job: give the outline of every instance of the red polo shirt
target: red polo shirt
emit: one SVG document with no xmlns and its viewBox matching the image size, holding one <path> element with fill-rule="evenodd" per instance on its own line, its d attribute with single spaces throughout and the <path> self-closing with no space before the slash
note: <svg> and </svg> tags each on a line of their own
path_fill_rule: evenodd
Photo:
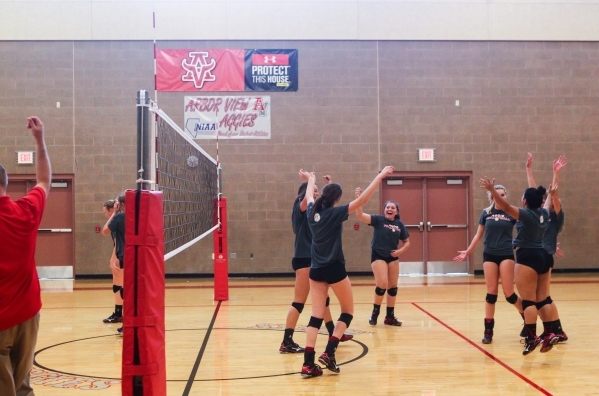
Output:
<svg viewBox="0 0 599 396">
<path fill-rule="evenodd" d="M 0 331 L 10 328 L 31 318 L 41 310 L 41 301 L 40 286 L 35 261 L 35 251 L 38 229 L 43 213 L 46 197 L 44 190 L 39 187 L 34 187 L 27 195 L 15 202 L 8 196 L 0 196 L 0 310 Z"/>
</svg>

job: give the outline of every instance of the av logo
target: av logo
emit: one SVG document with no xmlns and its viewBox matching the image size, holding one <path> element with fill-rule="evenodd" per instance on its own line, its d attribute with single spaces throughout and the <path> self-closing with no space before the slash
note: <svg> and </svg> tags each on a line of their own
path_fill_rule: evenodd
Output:
<svg viewBox="0 0 599 396">
<path fill-rule="evenodd" d="M 192 59 L 188 63 L 187 59 L 183 59 L 181 65 L 183 69 L 187 72 L 181 79 L 182 81 L 194 83 L 195 88 L 202 89 L 205 82 L 212 82 L 216 81 L 216 76 L 212 72 L 216 66 L 216 60 L 213 58 L 208 59 L 210 53 L 206 52 L 190 52 L 188 56 Z"/>
</svg>

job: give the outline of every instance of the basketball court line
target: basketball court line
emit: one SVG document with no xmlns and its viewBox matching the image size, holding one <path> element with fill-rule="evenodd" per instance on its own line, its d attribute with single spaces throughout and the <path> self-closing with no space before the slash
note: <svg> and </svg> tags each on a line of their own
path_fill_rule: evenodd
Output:
<svg viewBox="0 0 599 396">
<path fill-rule="evenodd" d="M 207 344 L 219 311 L 222 301 L 218 301 L 218 304 L 216 305 L 214 313 L 203 342 L 197 357 L 191 372 L 182 396 L 188 396 L 195 379 L 200 363 L 206 349 Z"/>
<path fill-rule="evenodd" d="M 518 372 L 496 357 L 456 330 L 420 306 L 416 303 L 412 303 L 412 305 L 452 332 L 478 350 L 513 374 L 533 387 L 538 390 L 543 394 L 548 396 L 552 396 L 552 394 L 534 382 Z"/>
</svg>

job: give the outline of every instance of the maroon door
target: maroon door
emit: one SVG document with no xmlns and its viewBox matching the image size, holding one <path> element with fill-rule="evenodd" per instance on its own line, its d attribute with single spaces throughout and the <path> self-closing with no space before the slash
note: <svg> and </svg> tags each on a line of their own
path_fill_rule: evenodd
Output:
<svg viewBox="0 0 599 396">
<path fill-rule="evenodd" d="M 72 278 L 74 274 L 74 234 L 73 229 L 74 219 L 73 212 L 74 208 L 73 201 L 73 184 L 72 175 L 59 178 L 53 178 L 50 192 L 39 229 L 35 256 L 40 278 Z M 12 177 L 9 174 L 9 181 L 7 193 L 13 200 L 23 197 L 36 183 L 35 176 L 27 175 L 20 175 Z"/>
<path fill-rule="evenodd" d="M 401 219 L 409 230 L 411 247 L 400 259 L 400 273 L 405 274 L 454 273 L 464 273 L 469 272 L 468 263 L 457 263 L 452 261 L 458 250 L 463 250 L 467 245 L 469 236 L 468 229 L 469 175 L 461 174 L 453 176 L 446 173 L 437 174 L 432 173 L 424 176 L 410 174 L 394 175 L 392 179 L 386 179 L 382 186 L 381 202 L 391 199 L 399 202 Z"/>
</svg>

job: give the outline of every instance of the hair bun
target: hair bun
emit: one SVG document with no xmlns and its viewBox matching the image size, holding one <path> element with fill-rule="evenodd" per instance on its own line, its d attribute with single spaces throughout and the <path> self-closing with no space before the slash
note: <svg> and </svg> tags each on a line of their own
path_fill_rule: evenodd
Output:
<svg viewBox="0 0 599 396">
<path fill-rule="evenodd" d="M 539 186 L 537 189 L 537 194 L 538 192 L 541 196 L 545 195 L 546 191 L 547 191 L 543 186 Z"/>
</svg>

